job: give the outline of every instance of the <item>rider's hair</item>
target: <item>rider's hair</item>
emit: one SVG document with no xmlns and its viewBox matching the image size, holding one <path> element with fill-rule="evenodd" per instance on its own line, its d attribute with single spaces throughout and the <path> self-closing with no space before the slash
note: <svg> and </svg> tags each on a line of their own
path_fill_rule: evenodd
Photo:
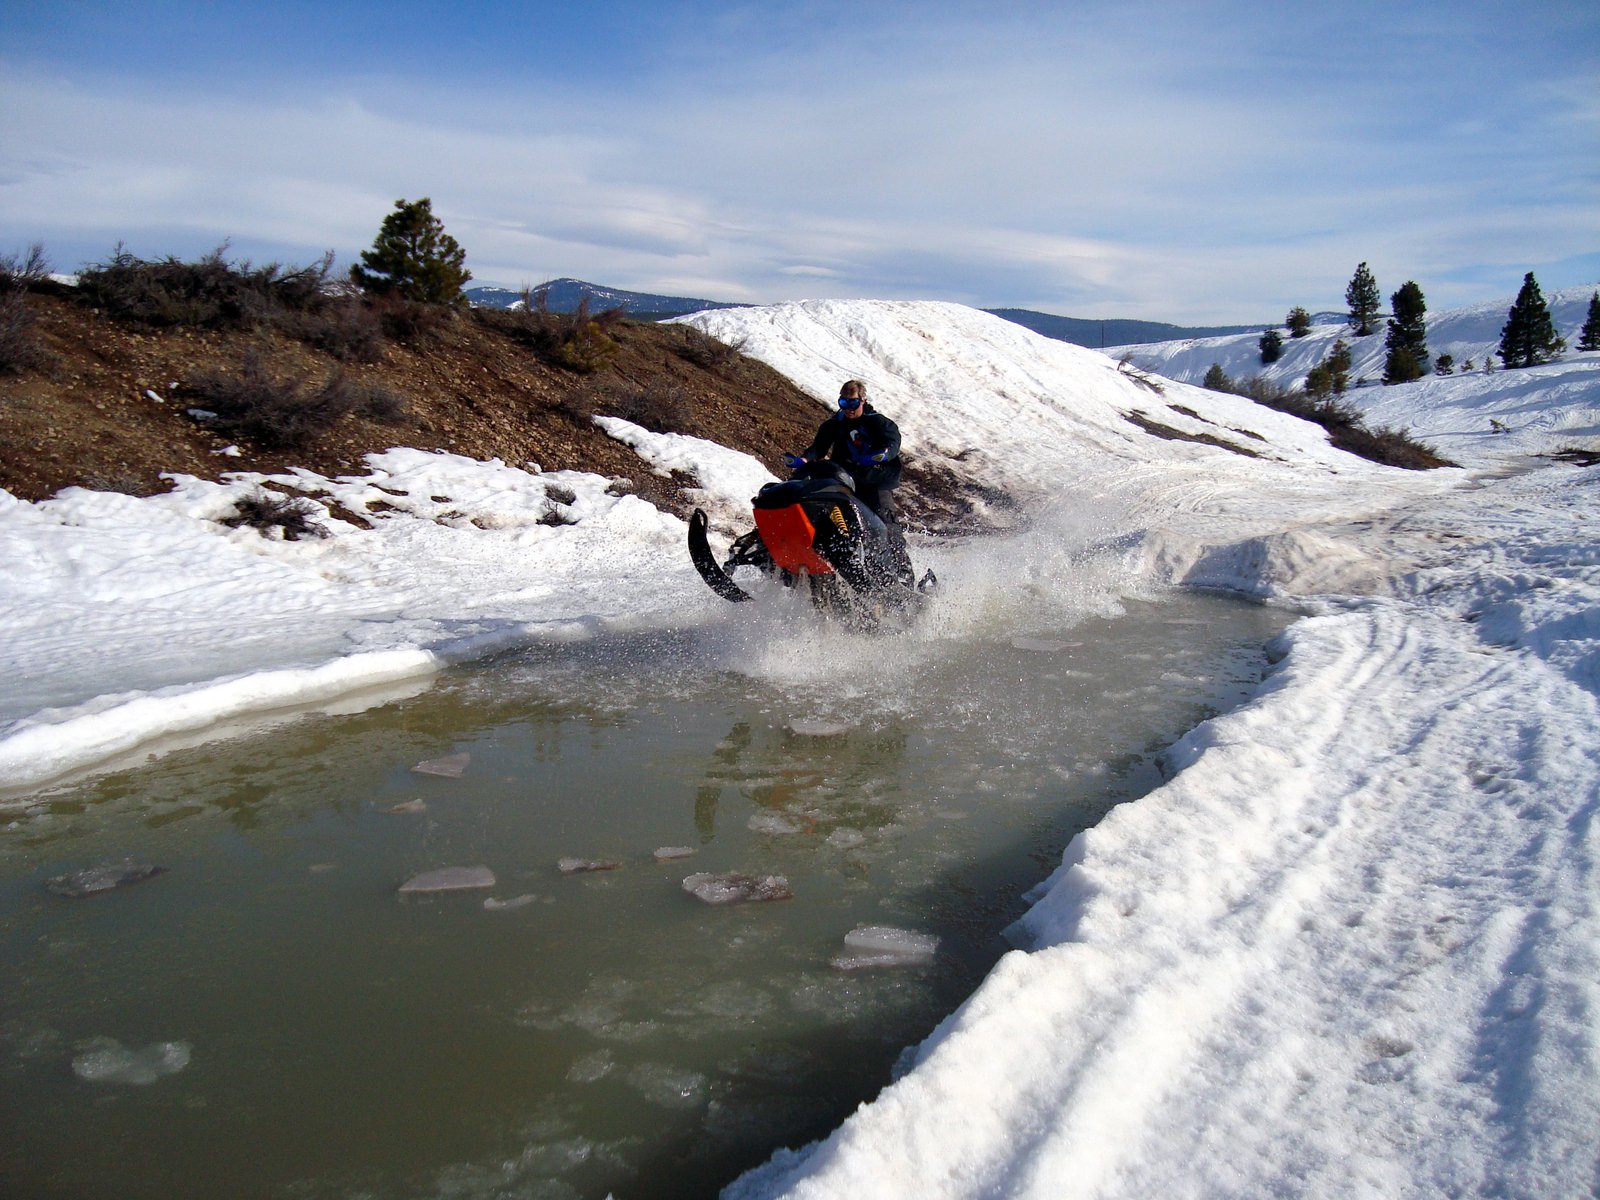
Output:
<svg viewBox="0 0 1600 1200">
<path fill-rule="evenodd" d="M 840 396 L 857 398 L 865 401 L 867 394 L 867 387 L 863 381 L 852 379 L 847 381 L 840 387 Z"/>
</svg>

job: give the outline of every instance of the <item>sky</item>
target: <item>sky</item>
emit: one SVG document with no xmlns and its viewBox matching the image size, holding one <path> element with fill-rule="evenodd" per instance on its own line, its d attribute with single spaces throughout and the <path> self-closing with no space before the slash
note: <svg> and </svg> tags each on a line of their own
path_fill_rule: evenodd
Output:
<svg viewBox="0 0 1600 1200">
<path fill-rule="evenodd" d="M 306 263 L 332 248 L 343 267 L 368 247 L 394 201 L 428 196 L 479 283 L 516 287 L 566 275 L 635 290 L 755 304 L 802 298 L 920 299 L 1193 324 L 1279 321 L 1291 306 L 1336 310 L 1357 263 L 1369 263 L 1385 295 L 1415 279 L 1435 310 L 1511 295 L 1529 269 L 1546 289 L 1600 281 L 1600 14 L 1585 0 L 1551 0 L 1533 21 L 1509 2 L 1305 5 L 1099 3 L 654 3 L 116 4 L 3 0 L 0 32 L 0 255 L 41 243 L 57 271 L 105 260 L 120 242 L 140 257 L 198 256 L 226 242 L 236 258 Z"/>
</svg>

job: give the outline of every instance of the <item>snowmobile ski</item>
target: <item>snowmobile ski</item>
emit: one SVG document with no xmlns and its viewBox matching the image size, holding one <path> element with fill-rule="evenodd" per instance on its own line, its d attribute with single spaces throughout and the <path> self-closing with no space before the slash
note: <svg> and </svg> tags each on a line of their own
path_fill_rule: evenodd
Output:
<svg viewBox="0 0 1600 1200">
<path fill-rule="evenodd" d="M 705 582 L 720 596 L 732 602 L 746 601 L 753 598 L 739 587 L 716 560 L 708 541 L 708 520 L 703 510 L 695 509 L 689 521 L 688 543 L 691 561 Z"/>
</svg>

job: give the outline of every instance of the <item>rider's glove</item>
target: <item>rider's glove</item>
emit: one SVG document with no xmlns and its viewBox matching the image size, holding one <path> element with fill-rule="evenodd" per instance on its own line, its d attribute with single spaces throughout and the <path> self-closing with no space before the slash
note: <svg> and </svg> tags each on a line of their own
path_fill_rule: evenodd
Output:
<svg viewBox="0 0 1600 1200">
<path fill-rule="evenodd" d="M 790 453 L 786 453 L 782 456 L 782 460 L 785 466 L 791 469 L 796 469 L 806 464 L 809 460 L 803 455 L 799 455 Z"/>
</svg>

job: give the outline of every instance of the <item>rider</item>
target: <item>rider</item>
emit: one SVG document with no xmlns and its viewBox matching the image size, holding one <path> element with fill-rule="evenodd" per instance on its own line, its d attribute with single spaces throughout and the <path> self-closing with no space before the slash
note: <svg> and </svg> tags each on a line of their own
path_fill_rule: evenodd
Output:
<svg viewBox="0 0 1600 1200">
<path fill-rule="evenodd" d="M 911 567 L 892 491 L 900 483 L 902 471 L 900 432 L 895 422 L 866 403 L 866 384 L 853 378 L 841 385 L 837 412 L 822 422 L 812 443 L 802 453 L 784 455 L 784 463 L 792 469 L 827 457 L 846 468 L 854 480 L 856 496 L 885 522 L 897 572 L 910 577 Z"/>
<path fill-rule="evenodd" d="M 842 385 L 838 402 L 839 411 L 822 422 L 811 445 L 797 455 L 784 455 L 784 463 L 791 468 L 828 458 L 846 468 L 854 479 L 856 495 L 888 525 L 898 526 L 898 512 L 891 492 L 900 482 L 902 467 L 900 455 L 901 439 L 896 422 L 876 411 L 866 400 L 866 384 L 853 378 Z"/>
</svg>

